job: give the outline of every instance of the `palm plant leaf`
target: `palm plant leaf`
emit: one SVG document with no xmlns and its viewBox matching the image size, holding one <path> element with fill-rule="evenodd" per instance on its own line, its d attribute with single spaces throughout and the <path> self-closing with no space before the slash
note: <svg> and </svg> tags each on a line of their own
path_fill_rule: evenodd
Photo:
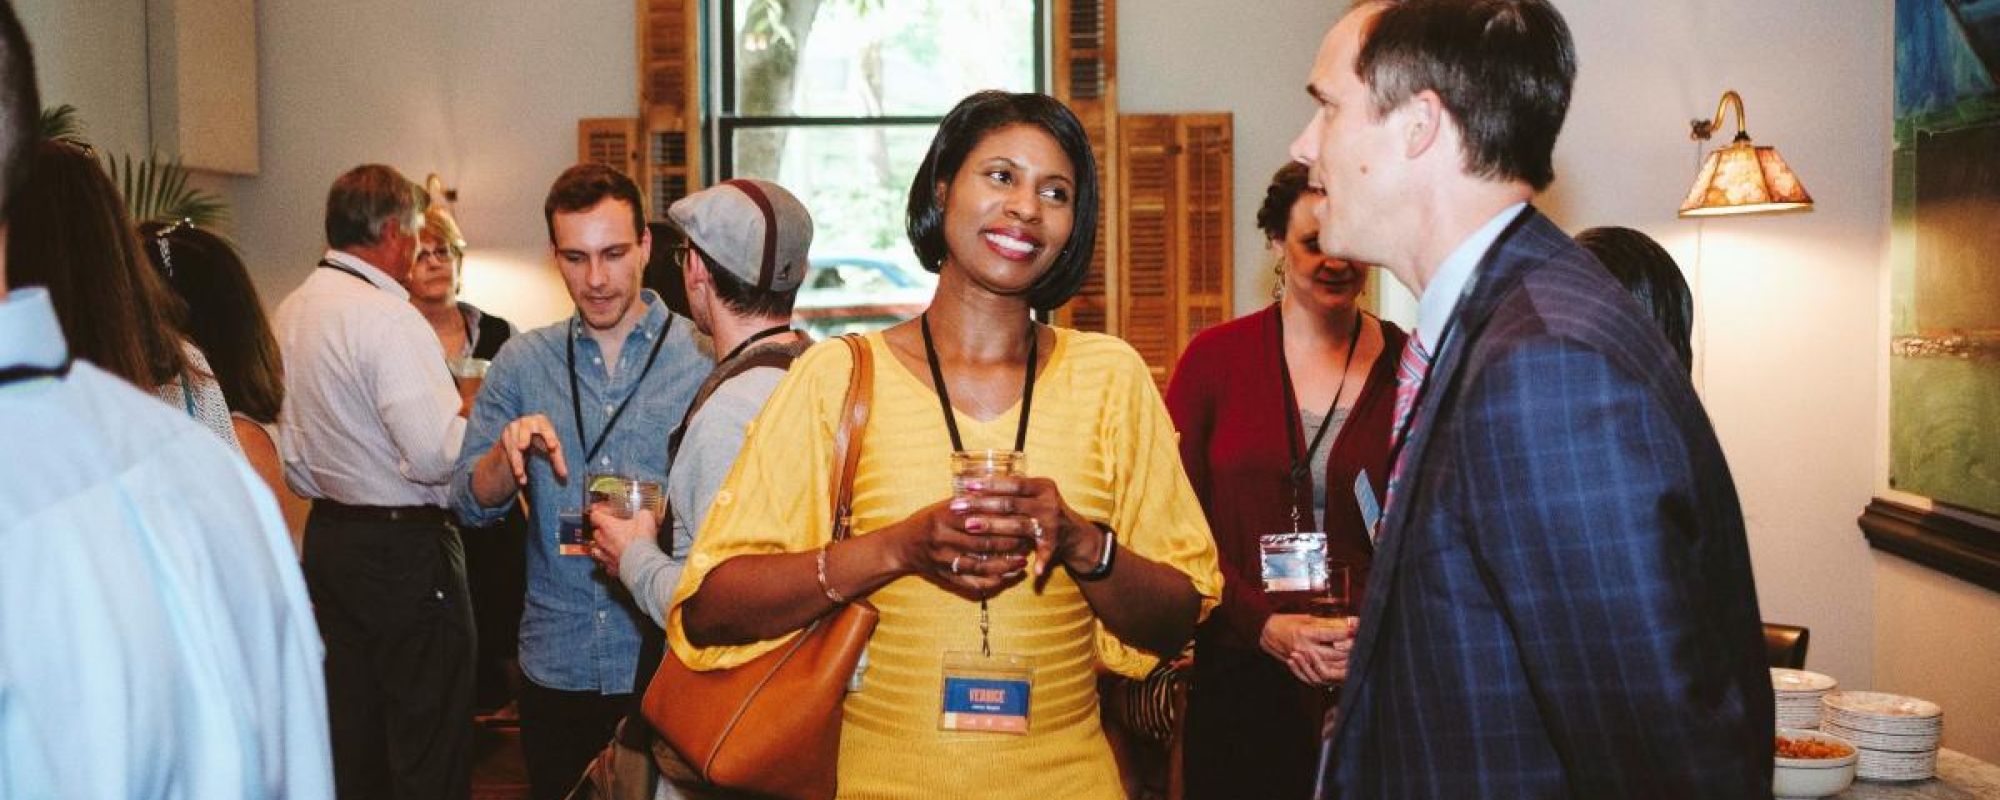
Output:
<svg viewBox="0 0 2000 800">
<path fill-rule="evenodd" d="M 85 127 L 74 105 L 64 104 L 54 107 L 44 108 L 40 111 L 39 127 L 41 139 L 65 141 L 86 146 Z"/>
<path fill-rule="evenodd" d="M 163 160 L 156 156 L 140 160 L 128 156 L 106 156 L 106 169 L 120 188 L 135 223 L 155 222 L 168 223 L 187 220 L 206 228 L 215 228 L 227 219 L 227 207 L 222 198 L 210 192 L 188 186 L 189 173 L 177 159 Z"/>
</svg>

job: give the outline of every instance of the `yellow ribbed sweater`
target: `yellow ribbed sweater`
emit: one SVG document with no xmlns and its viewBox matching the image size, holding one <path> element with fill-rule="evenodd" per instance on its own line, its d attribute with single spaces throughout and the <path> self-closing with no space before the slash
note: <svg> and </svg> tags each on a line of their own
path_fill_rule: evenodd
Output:
<svg viewBox="0 0 2000 800">
<path fill-rule="evenodd" d="M 1057 569 L 1040 594 L 1024 581 L 990 600 L 993 652 L 1026 656 L 1036 668 L 1028 735 L 939 731 L 942 655 L 948 651 L 979 651 L 978 605 L 914 576 L 896 580 L 868 597 L 882 615 L 869 647 L 865 687 L 845 700 L 839 776 L 840 798 L 1123 798 L 1118 776 L 1098 720 L 1095 667 L 1142 677 L 1155 660 L 1104 631 L 1069 574 Z M 1070 507 L 1119 531 L 1121 547 L 1189 574 L 1208 614 L 1222 588 L 1213 541 L 1181 465 L 1170 420 L 1144 362 L 1120 339 L 1057 328 L 1055 349 L 1037 382 L 1026 445 L 1028 474 L 1053 478 Z M 668 638 L 677 655 L 696 669 L 729 667 L 764 653 L 784 641 L 698 649 L 687 643 L 678 609 L 716 565 L 735 555 L 810 551 L 828 542 L 832 436 L 853 361 L 845 346 L 827 341 L 803 354 L 759 415 L 697 538 L 670 611 Z M 874 405 L 855 484 L 855 528 L 859 535 L 888 526 L 950 495 L 949 440 L 935 393 L 896 359 L 879 333 L 867 336 L 874 355 Z M 1011 449 L 1020 411 L 1019 404 L 989 422 L 957 416 L 967 449 Z"/>
</svg>

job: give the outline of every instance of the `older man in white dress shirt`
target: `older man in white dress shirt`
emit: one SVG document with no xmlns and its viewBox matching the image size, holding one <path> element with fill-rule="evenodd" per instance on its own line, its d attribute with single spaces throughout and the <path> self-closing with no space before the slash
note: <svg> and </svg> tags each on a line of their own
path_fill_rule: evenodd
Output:
<svg viewBox="0 0 2000 800">
<path fill-rule="evenodd" d="M 447 485 L 464 435 L 464 403 L 442 361 L 434 334 L 399 283 L 414 265 L 426 193 L 391 167 L 364 164 L 337 178 L 328 196 L 325 221 L 329 250 L 301 286 L 280 304 L 273 324 L 286 362 L 286 403 L 280 423 L 287 483 L 313 502 L 305 533 L 303 566 L 328 653 L 326 671 L 337 792 L 343 797 L 457 798 L 469 795 L 473 632 L 460 540 L 444 509 Z"/>
</svg>

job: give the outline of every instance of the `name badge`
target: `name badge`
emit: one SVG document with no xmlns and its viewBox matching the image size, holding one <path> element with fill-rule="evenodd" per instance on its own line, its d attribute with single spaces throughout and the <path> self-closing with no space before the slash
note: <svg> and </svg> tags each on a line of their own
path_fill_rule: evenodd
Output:
<svg viewBox="0 0 2000 800">
<path fill-rule="evenodd" d="M 985 656 L 975 653 L 952 652 L 945 655 L 943 675 L 940 729 L 950 731 L 1025 734 L 1028 730 L 1034 670 L 1022 658 L 1008 655 Z"/>
<path fill-rule="evenodd" d="M 1378 501 L 1367 471 L 1363 469 L 1357 476 L 1354 486 L 1354 491 L 1364 526 L 1372 535 L 1382 516 L 1382 509 Z"/>
<path fill-rule="evenodd" d="M 1328 547 L 1326 533 L 1318 531 L 1264 535 L 1260 537 L 1260 563 L 1264 591 L 1269 592 L 1324 592 L 1328 585 Z"/>
<path fill-rule="evenodd" d="M 558 548 L 559 555 L 572 556 L 589 556 L 592 535 L 581 512 L 576 510 L 567 510 L 559 513 Z"/>
</svg>

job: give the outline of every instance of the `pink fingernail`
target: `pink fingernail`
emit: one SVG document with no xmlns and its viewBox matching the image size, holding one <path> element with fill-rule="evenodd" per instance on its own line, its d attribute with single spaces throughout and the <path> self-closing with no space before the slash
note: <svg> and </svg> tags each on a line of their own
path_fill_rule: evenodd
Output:
<svg viewBox="0 0 2000 800">
<path fill-rule="evenodd" d="M 955 512 L 963 512 L 969 510 L 972 502 L 968 499 L 961 498 L 953 500 L 947 508 Z"/>
<path fill-rule="evenodd" d="M 969 531 L 981 531 L 986 529 L 986 522 L 982 519 L 972 519 L 967 521 L 966 528 Z"/>
<path fill-rule="evenodd" d="M 973 491 L 975 492 L 982 491 L 987 487 L 983 480 L 975 480 L 967 482 L 966 487 L 969 491 Z"/>
</svg>

